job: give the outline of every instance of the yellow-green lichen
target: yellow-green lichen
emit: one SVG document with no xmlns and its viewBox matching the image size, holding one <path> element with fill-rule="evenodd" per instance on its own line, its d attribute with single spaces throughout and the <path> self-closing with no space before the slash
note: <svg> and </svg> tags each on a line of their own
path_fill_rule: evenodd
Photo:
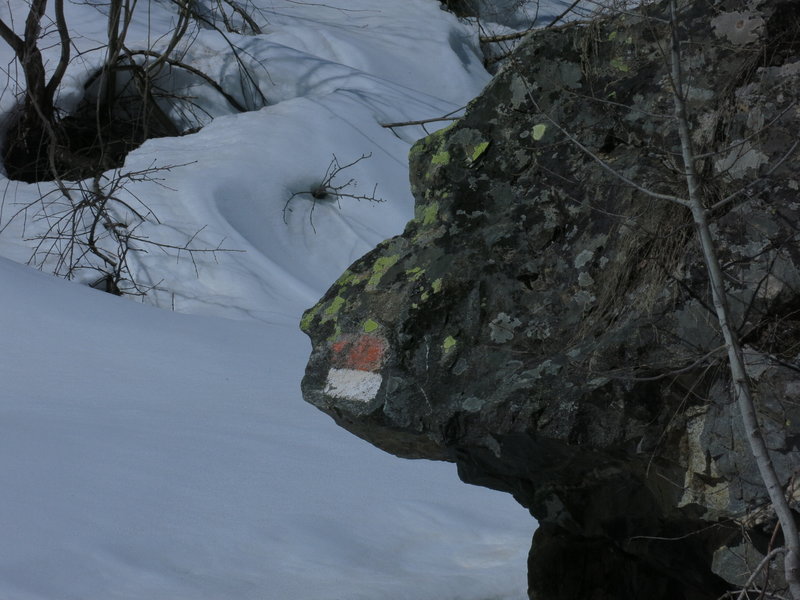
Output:
<svg viewBox="0 0 800 600">
<path fill-rule="evenodd" d="M 441 292 L 442 288 L 442 278 L 438 278 L 432 282 L 432 286 L 431 286 L 434 293 L 438 293 Z"/>
<path fill-rule="evenodd" d="M 346 301 L 342 296 L 336 296 L 328 307 L 324 310 L 324 314 L 323 321 L 326 321 L 335 317 Z"/>
<path fill-rule="evenodd" d="M 452 336 L 447 336 L 441 345 L 445 353 L 450 352 L 457 344 L 457 340 Z"/>
<path fill-rule="evenodd" d="M 365 333 L 370 333 L 378 329 L 379 325 L 377 322 L 371 319 L 367 319 L 362 326 Z"/>
<path fill-rule="evenodd" d="M 621 58 L 615 56 L 610 62 L 611 66 L 618 70 L 622 72 L 630 72 L 630 67 L 623 62 Z"/>
<path fill-rule="evenodd" d="M 432 141 L 442 137 L 459 122 L 457 120 L 452 123 L 434 132 L 425 138 L 428 141 Z"/>
<path fill-rule="evenodd" d="M 367 289 L 374 289 L 379 284 L 381 279 L 392 266 L 397 263 L 399 259 L 399 255 L 392 255 L 388 256 L 384 256 L 377 259 L 373 265 L 372 274 L 367 283 Z"/>
<path fill-rule="evenodd" d="M 612 31 L 608 36 L 608 40 L 611 41 L 615 40 L 617 38 L 618 34 L 618 32 L 616 31 Z"/>
<path fill-rule="evenodd" d="M 444 165 L 450 163 L 450 153 L 446 150 L 442 150 L 433 155 L 431 161 L 433 165 Z"/>
<path fill-rule="evenodd" d="M 421 153 L 426 149 L 426 145 L 424 139 L 422 139 L 413 144 L 409 152 L 409 159 L 410 159 Z"/>
<path fill-rule="evenodd" d="M 310 329 L 311 324 L 316 316 L 317 310 L 315 309 L 311 309 L 306 311 L 302 318 L 300 322 L 300 329 L 307 334 Z"/>
<path fill-rule="evenodd" d="M 439 204 L 434 202 L 426 206 L 421 210 L 421 220 L 423 226 L 428 226 L 434 224 L 437 220 Z"/>
<path fill-rule="evenodd" d="M 362 275 L 356 274 L 352 272 L 349 269 L 344 271 L 344 272 L 334 284 L 337 287 L 344 287 L 352 284 L 357 282 Z"/>
<path fill-rule="evenodd" d="M 333 342 L 341 337 L 343 332 L 339 323 L 336 323 L 332 334 L 325 339 L 329 342 Z"/>
<path fill-rule="evenodd" d="M 547 125 L 543 123 L 540 123 L 535 125 L 532 129 L 532 136 L 535 141 L 538 141 L 542 139 L 547 129 Z"/>
<path fill-rule="evenodd" d="M 446 140 L 445 135 L 456 123 L 452 124 L 439 130 L 416 142 L 411 148 L 409 152 L 409 160 L 414 161 L 423 156 L 431 153 L 434 155 L 432 161 L 434 165 L 448 164 L 450 158 L 449 153 L 444 150 Z"/>
<path fill-rule="evenodd" d="M 486 151 L 488 147 L 490 142 L 485 141 L 478 144 L 473 148 L 470 159 L 473 163 L 478 160 L 479 157 Z"/>
<path fill-rule="evenodd" d="M 412 281 L 416 281 L 420 279 L 424 274 L 425 270 L 420 267 L 415 267 L 405 271 L 406 276 Z"/>
</svg>

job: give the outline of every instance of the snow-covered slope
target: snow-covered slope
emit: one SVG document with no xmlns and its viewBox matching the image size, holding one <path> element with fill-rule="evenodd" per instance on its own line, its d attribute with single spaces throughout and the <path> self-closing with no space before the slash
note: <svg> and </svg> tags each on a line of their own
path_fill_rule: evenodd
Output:
<svg viewBox="0 0 800 600">
<path fill-rule="evenodd" d="M 168 166 L 153 178 L 132 179 L 120 196 L 153 212 L 138 234 L 179 247 L 192 237 L 197 245 L 238 250 L 195 255 L 154 250 L 132 257 L 137 280 L 154 288 L 138 301 L 168 309 L 161 310 L 43 275 L 26 266 L 46 225 L 38 198 L 53 198 L 53 184 L 24 184 L 0 178 L 0 420 L 0 600 L 128 599 L 471 600 L 525 597 L 525 559 L 534 522 L 509 496 L 460 484 L 452 465 L 397 460 L 350 436 L 301 400 L 298 386 L 309 347 L 296 325 L 304 308 L 312 304 L 347 265 L 384 238 L 399 232 L 412 213 L 406 157 L 410 144 L 426 132 L 419 126 L 387 130 L 380 123 L 437 117 L 462 107 L 489 80 L 479 61 L 475 30 L 440 9 L 436 0 L 331 0 L 322 4 L 292 0 L 258 0 L 254 14 L 264 34 L 234 37 L 269 103 L 258 111 L 236 114 L 209 89 L 190 90 L 214 119 L 195 135 L 149 141 L 129 155 L 122 172 Z M 64 108 L 75 104 L 88 71 L 102 59 L 96 48 L 104 33 L 103 15 L 87 3 L 66 3 L 75 46 L 86 51 L 72 62 L 59 97 Z M 289 197 L 318 183 L 335 155 L 342 165 L 367 155 L 334 183 L 355 180 L 355 193 L 368 195 L 376 186 L 380 203 L 347 199 L 314 203 L 306 196 Z M 228 45 L 216 32 L 200 29 L 182 58 L 223 81 L 234 73 Z M 141 2 L 128 41 L 149 48 L 175 19 L 169 2 Z M 0 5 L 0 18 L 24 22 L 23 1 Z M 0 108 L 6 115 L 16 102 L 10 86 L 3 85 Z M 11 51 L 0 43 L 0 65 L 11 63 Z"/>
<path fill-rule="evenodd" d="M 174 91 L 194 98 L 214 120 L 197 134 L 149 141 L 129 155 L 123 168 L 107 177 L 155 168 L 162 170 L 126 183 L 118 196 L 140 211 L 153 214 L 135 233 L 158 243 L 181 246 L 191 239 L 193 248 L 212 249 L 219 245 L 238 252 L 174 256 L 154 249 L 131 258 L 136 281 L 145 286 L 154 286 L 144 301 L 183 312 L 265 320 L 296 314 L 296 304 L 310 305 L 340 271 L 381 240 L 399 231 L 412 214 L 413 203 L 407 180 L 407 153 L 411 143 L 425 133 L 421 127 L 385 128 L 380 124 L 438 117 L 465 105 L 490 78 L 481 65 L 475 32 L 439 7 L 435 0 L 348 0 L 343 6 L 287 0 L 263 0 L 253 13 L 265 33 L 256 36 L 226 35 L 205 28 L 193 32 L 181 52 L 182 60 L 222 82 L 246 105 L 253 94 L 243 94 L 230 44 L 234 44 L 269 105 L 250 113 L 237 113 L 209 87 L 195 86 Z M 22 262 L 29 260 L 33 243 L 21 246 L 16 240 L 42 235 L 59 213 L 60 205 L 44 207 L 35 200 L 55 189 L 55 184 L 29 185 L 0 181 L 3 197 L 1 254 Z M 169 4 L 152 1 L 143 4 L 128 34 L 128 46 L 147 48 L 169 31 L 176 20 Z M 343 166 L 363 156 L 369 156 L 335 178 L 336 186 L 354 180 L 348 191 L 356 195 L 375 195 L 379 203 L 349 198 L 313 203 L 307 194 L 286 203 L 295 194 L 319 184 L 334 156 Z M 84 34 L 74 36 L 79 47 L 96 48 L 102 39 L 102 14 L 91 6 L 68 3 L 68 22 Z M 73 104 L 88 73 L 103 57 L 98 51 L 89 51 L 73 62 L 59 97 L 65 105 Z M 55 269 L 58 256 L 39 253 L 34 261 Z M 0 43 L 0 64 L 12 62 L 11 50 Z M 13 107 L 14 96 L 7 91 L 0 99 L 0 107 Z M 9 218 L 32 201 L 31 209 L 13 219 Z M 76 277 L 97 278 L 91 271 L 77 271 Z M 16 23 L 23 18 L 22 1 L 16 7 Z M 57 47 L 50 47 L 50 65 L 56 61 Z M 10 9 L 0 6 L 0 18 Z"/>
<path fill-rule="evenodd" d="M 4 334 L 0 404 L 0 599 L 194 599 L 365 599 L 523 598 L 525 556 L 533 523 L 510 497 L 459 483 L 452 464 L 400 461 L 347 434 L 301 399 L 297 383 L 309 348 L 292 327 L 174 314 L 59 281 L 0 258 L 0 330 Z"/>
</svg>

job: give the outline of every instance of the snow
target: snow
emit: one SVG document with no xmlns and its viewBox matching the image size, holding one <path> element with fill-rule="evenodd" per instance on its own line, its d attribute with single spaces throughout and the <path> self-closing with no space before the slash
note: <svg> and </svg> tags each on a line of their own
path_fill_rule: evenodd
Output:
<svg viewBox="0 0 800 600">
<path fill-rule="evenodd" d="M 414 212 L 406 165 L 409 146 L 426 132 L 419 126 L 386 129 L 382 123 L 439 117 L 462 108 L 490 80 L 481 63 L 476 27 L 441 10 L 436 0 L 331 0 L 322 4 L 292 0 L 257 0 L 253 13 L 262 35 L 230 35 L 267 104 L 260 106 L 254 89 L 239 86 L 229 43 L 211 28 L 193 31 L 181 59 L 222 81 L 253 111 L 239 114 L 211 88 L 175 78 L 173 91 L 190 94 L 204 113 L 202 130 L 182 137 L 150 140 L 129 155 L 123 168 L 106 174 L 106 186 L 125 174 L 159 168 L 147 177 L 130 177 L 117 196 L 147 216 L 136 234 L 163 244 L 221 251 L 190 254 L 153 247 L 130 257 L 134 276 L 150 290 L 142 297 L 119 298 L 90 289 L 92 270 L 80 269 L 71 283 L 23 266 L 24 262 L 55 271 L 57 258 L 35 249 L 58 207 L 39 200 L 58 197 L 53 183 L 25 184 L 0 176 L 0 327 L 3 336 L 0 396 L 0 598 L 12 600 L 117 599 L 477 600 L 525 598 L 526 558 L 535 521 L 507 495 L 459 482 L 453 464 L 397 460 L 347 433 L 302 400 L 299 387 L 310 345 L 297 326 L 303 310 L 313 304 L 348 265 L 384 239 L 399 232 Z M 99 6 L 66 2 L 76 55 L 58 94 L 65 111 L 77 104 L 90 71 L 101 63 L 105 23 Z M 131 48 L 163 47 L 176 18 L 169 2 L 140 2 L 127 39 Z M 354 163 L 333 181 L 359 197 L 374 194 L 380 203 L 348 197 L 314 201 L 306 192 L 318 185 L 335 158 L 342 165 Z M 0 5 L 0 18 L 24 23 L 24 2 Z M 16 104 L 13 86 L 3 84 L 0 111 L 7 116 Z M 0 65 L 12 64 L 11 50 L 0 44 Z M 53 66 L 58 47 L 47 42 L 45 54 Z M 13 66 L 4 77 L 19 78 Z M 120 220 L 131 214 L 118 207 Z"/>
<path fill-rule="evenodd" d="M 3 259 L 0 263 L 0 319 L 5 341 L 0 419 L 0 597 L 12 599 L 67 598 L 230 599 L 523 598 L 524 560 L 532 526 L 510 497 L 460 484 L 450 464 L 400 460 L 380 452 L 335 426 L 328 418 L 303 402 L 297 389 L 309 345 L 292 327 L 178 314 L 145 306 L 54 279 Z"/>
</svg>

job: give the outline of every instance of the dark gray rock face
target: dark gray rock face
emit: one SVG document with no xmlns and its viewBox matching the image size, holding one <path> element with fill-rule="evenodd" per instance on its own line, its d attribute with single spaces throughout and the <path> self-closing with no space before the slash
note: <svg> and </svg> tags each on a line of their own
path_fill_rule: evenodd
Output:
<svg viewBox="0 0 800 600">
<path fill-rule="evenodd" d="M 730 392 L 728 373 L 690 216 L 682 207 L 646 195 L 627 182 L 667 195 L 685 195 L 668 65 L 668 26 L 654 19 L 630 14 L 533 34 L 456 124 L 417 143 L 410 156 L 417 215 L 401 236 L 388 240 L 352 266 L 302 320 L 314 346 L 303 383 L 304 397 L 349 430 L 395 455 L 456 461 L 463 481 L 509 492 L 539 520 L 529 563 L 530 595 L 537 599 L 711 599 L 741 583 L 767 551 L 776 522 L 750 453 Z M 708 206 L 740 193 L 711 212 L 717 242 L 768 445 L 796 509 L 800 498 L 800 415 L 800 152 L 794 145 L 800 131 L 800 2 L 693 2 L 680 14 L 691 126 Z M 647 15 L 664 19 L 666 7 L 654 4 Z"/>
</svg>

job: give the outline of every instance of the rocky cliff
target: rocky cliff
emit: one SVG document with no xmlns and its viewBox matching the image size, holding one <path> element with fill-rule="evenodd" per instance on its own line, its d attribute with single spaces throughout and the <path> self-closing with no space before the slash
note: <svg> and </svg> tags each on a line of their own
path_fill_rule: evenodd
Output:
<svg viewBox="0 0 800 600">
<path fill-rule="evenodd" d="M 388 240 L 348 269 L 301 323 L 314 344 L 303 385 L 305 398 L 357 435 L 398 456 L 454 460 L 464 481 L 509 492 L 539 520 L 529 561 L 530 595 L 537 599 L 711 599 L 744 583 L 762 556 L 782 541 L 730 395 L 729 376 L 691 219 L 684 208 L 644 192 L 683 197 L 685 189 L 673 111 L 665 5 L 655 4 L 645 10 L 533 33 L 457 123 L 419 142 L 409 155 L 417 213 L 401 236 Z M 800 2 L 722 0 L 688 3 L 679 14 L 691 131 L 737 328 L 743 344 L 765 434 L 781 480 L 798 509 L 800 453 L 800 152 L 796 144 L 800 127 Z M 772 570 L 769 585 L 781 588 L 781 576 Z"/>
</svg>

